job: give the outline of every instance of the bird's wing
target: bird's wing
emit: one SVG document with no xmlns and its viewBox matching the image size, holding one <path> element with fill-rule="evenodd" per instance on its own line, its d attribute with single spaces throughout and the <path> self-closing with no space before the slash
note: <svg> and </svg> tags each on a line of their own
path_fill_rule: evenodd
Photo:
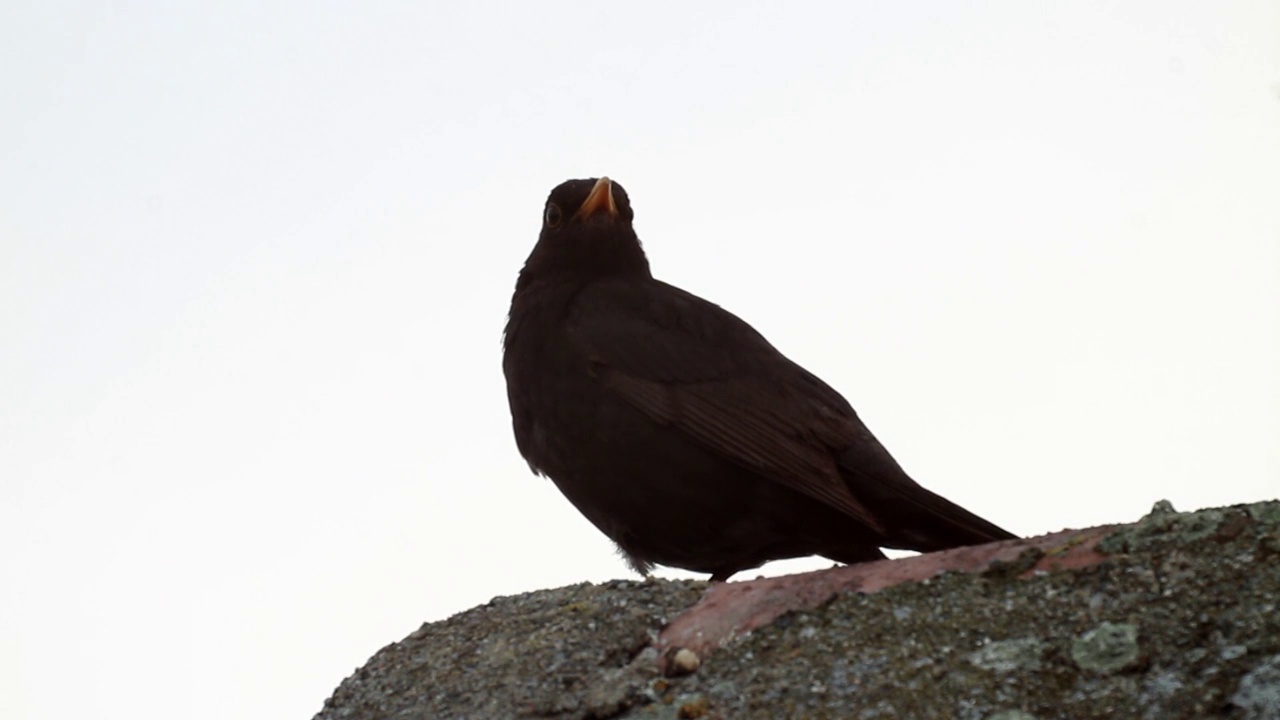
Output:
<svg viewBox="0 0 1280 720">
<path fill-rule="evenodd" d="M 840 472 L 837 454 L 868 443 L 871 456 L 888 460 L 877 482 L 904 482 L 914 486 L 837 392 L 778 352 L 756 331 L 734 315 L 702 299 L 663 283 L 651 281 L 642 284 L 600 282 L 580 292 L 569 315 L 569 335 L 585 355 L 593 377 L 657 422 L 672 427 L 733 462 L 840 509 L 879 534 L 885 531 L 882 523 L 854 493 Z"/>
</svg>

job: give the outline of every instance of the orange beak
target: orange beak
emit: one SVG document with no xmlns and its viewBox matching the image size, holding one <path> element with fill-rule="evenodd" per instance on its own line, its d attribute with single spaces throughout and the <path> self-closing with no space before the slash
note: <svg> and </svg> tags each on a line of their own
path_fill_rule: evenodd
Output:
<svg viewBox="0 0 1280 720">
<path fill-rule="evenodd" d="M 595 184 L 588 196 L 576 213 L 575 217 L 588 217 L 599 211 L 605 211 L 613 218 L 619 213 L 612 194 L 612 184 L 608 177 L 601 177 Z"/>
</svg>

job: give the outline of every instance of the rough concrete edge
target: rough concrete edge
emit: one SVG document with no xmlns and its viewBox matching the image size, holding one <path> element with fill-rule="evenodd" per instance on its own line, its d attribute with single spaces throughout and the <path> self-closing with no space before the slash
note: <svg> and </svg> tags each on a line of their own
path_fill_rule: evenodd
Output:
<svg viewBox="0 0 1280 720">
<path fill-rule="evenodd" d="M 1135 523 L 1066 530 L 1041 536 L 901 558 L 741 582 L 713 583 L 698 603 L 674 619 L 660 633 L 654 644 L 659 651 L 660 669 L 667 674 L 678 674 L 682 670 L 673 660 L 682 648 L 702 657 L 757 628 L 765 626 L 786 613 L 816 608 L 845 593 L 872 593 L 906 583 L 922 581 L 944 572 L 994 574 L 1025 578 L 1037 574 L 1097 565 L 1113 556 L 1149 549 L 1147 545 L 1175 530 L 1189 542 L 1212 535 L 1239 533 L 1243 516 L 1259 522 L 1280 511 L 1273 500 L 1179 514 L 1167 500 L 1157 502 L 1150 513 Z M 1245 515 L 1231 515 L 1231 510 L 1243 510 Z"/>
</svg>

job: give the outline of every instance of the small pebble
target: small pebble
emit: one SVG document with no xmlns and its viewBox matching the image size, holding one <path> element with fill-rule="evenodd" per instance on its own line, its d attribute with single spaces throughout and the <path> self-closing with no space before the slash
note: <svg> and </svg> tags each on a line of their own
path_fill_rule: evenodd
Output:
<svg viewBox="0 0 1280 720">
<path fill-rule="evenodd" d="M 696 672 L 700 665 L 700 657 L 694 652 L 686 648 L 679 648 L 671 657 L 669 674 L 675 676 L 687 675 Z"/>
</svg>

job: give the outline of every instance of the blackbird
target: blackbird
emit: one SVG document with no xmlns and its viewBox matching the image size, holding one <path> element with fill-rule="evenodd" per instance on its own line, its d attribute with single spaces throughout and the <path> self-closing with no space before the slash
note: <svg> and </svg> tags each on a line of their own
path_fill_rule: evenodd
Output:
<svg viewBox="0 0 1280 720">
<path fill-rule="evenodd" d="M 633 211 L 623 186 L 603 178 L 568 181 L 553 189 L 545 205 L 540 236 L 518 277 L 504 337 L 503 365 L 517 446 L 534 472 L 550 477 L 577 509 L 614 542 L 634 570 L 645 576 L 656 564 L 709 573 L 714 582 L 771 560 L 816 555 L 847 564 L 883 558 L 882 547 L 927 552 L 1014 538 L 1010 533 L 915 483 L 900 467 L 840 394 L 778 351 L 746 322 L 715 304 L 654 278 L 632 223 Z"/>
</svg>

